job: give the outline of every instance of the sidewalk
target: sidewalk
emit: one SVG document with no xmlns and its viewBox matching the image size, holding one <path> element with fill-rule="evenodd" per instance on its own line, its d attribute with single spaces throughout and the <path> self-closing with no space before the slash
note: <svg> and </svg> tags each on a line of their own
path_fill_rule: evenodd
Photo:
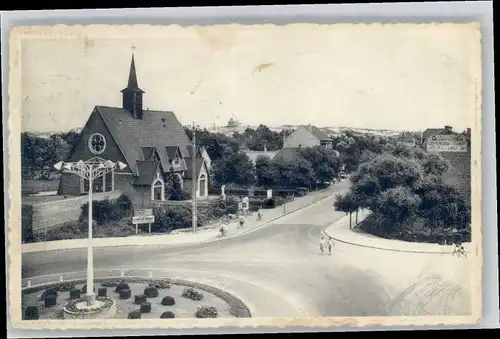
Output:
<svg viewBox="0 0 500 339">
<path fill-rule="evenodd" d="M 248 216 L 244 227 L 239 228 L 236 221 L 228 225 L 228 232 L 226 236 L 222 237 L 219 232 L 218 223 L 211 225 L 198 228 L 196 235 L 189 231 L 175 232 L 168 234 L 158 234 L 110 238 L 93 238 L 93 247 L 137 246 L 165 245 L 170 244 L 175 245 L 213 242 L 245 234 L 257 228 L 312 204 L 320 201 L 332 195 L 336 186 L 332 186 L 326 189 L 311 193 L 305 196 L 273 209 L 263 210 L 263 219 L 257 222 L 255 213 Z M 65 240 L 23 244 L 22 247 L 22 253 L 27 253 L 57 250 L 84 248 L 88 246 L 88 239 L 73 239 L 71 240 Z"/>
<path fill-rule="evenodd" d="M 453 245 L 443 245 L 427 243 L 416 243 L 382 238 L 369 234 L 359 232 L 349 229 L 349 217 L 348 215 L 323 230 L 323 233 L 328 236 L 339 242 L 362 247 L 388 251 L 414 253 L 443 254 L 452 254 L 454 249 Z M 368 216 L 371 212 L 363 210 L 358 213 L 358 224 Z M 467 253 L 471 252 L 472 247 L 470 243 L 464 243 L 464 247 Z M 354 214 L 352 217 L 354 228 L 355 226 Z"/>
</svg>

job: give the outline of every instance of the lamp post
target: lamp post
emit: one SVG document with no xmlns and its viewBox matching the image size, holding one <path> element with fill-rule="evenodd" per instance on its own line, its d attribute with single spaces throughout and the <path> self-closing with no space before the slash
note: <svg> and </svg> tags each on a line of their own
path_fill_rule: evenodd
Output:
<svg viewBox="0 0 500 339">
<path fill-rule="evenodd" d="M 93 182 L 94 180 L 103 176 L 116 168 L 122 170 L 128 166 L 121 162 L 115 162 L 108 160 L 94 158 L 87 161 L 81 160 L 77 162 L 59 162 L 54 165 L 54 168 L 63 173 L 68 173 L 75 174 L 89 181 L 88 202 L 88 235 L 87 258 L 87 279 L 85 299 L 89 307 L 95 303 L 95 296 L 93 283 L 94 279 L 93 260 L 92 227 L 92 204 Z"/>
<path fill-rule="evenodd" d="M 193 233 L 196 233 L 197 223 L 197 207 L 196 200 L 198 181 L 197 173 L 196 168 L 197 155 L 196 136 L 196 127 L 193 121 L 192 140 L 192 164 L 191 162 L 192 168 L 192 227 Z"/>
</svg>

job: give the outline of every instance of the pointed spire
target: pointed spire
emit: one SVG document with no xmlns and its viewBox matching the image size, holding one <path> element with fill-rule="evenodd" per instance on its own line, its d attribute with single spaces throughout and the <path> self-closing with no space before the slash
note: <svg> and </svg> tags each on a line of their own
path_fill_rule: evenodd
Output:
<svg viewBox="0 0 500 339">
<path fill-rule="evenodd" d="M 132 53 L 132 56 L 130 68 L 128 82 L 127 88 L 121 91 L 131 91 L 145 93 L 138 86 L 137 76 L 136 71 L 135 64 L 134 53 Z"/>
</svg>

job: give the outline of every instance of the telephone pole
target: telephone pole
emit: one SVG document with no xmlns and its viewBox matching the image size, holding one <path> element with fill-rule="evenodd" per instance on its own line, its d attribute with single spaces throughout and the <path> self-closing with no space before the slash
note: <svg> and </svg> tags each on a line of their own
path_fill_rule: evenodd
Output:
<svg viewBox="0 0 500 339">
<path fill-rule="evenodd" d="M 196 160 L 197 162 L 196 153 L 196 129 L 194 121 L 193 125 L 192 148 L 192 225 L 193 233 L 196 233 L 197 223 L 197 214 L 196 197 L 198 181 L 196 170 Z"/>
</svg>

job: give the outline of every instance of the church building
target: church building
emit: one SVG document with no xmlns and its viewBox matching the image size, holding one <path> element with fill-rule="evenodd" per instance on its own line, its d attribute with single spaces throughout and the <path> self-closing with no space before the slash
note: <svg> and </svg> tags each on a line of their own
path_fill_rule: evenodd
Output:
<svg viewBox="0 0 500 339">
<path fill-rule="evenodd" d="M 73 148 L 65 161 L 70 162 L 85 161 L 96 157 L 115 162 L 120 161 L 128 165 L 124 170 L 117 169 L 93 181 L 93 192 L 108 192 L 118 190 L 129 196 L 135 206 L 151 206 L 151 202 L 168 200 L 168 193 L 165 189 L 165 183 L 171 175 L 177 176 L 183 189 L 191 191 L 193 182 L 196 186 L 197 198 L 208 197 L 208 168 L 209 160 L 206 153 L 202 147 L 197 147 L 195 155 L 190 141 L 182 125 L 172 111 L 159 111 L 144 109 L 143 104 L 144 91 L 139 88 L 137 79 L 134 56 L 132 55 L 128 84 L 122 91 L 122 107 L 95 106 L 81 133 L 79 140 Z M 87 194 L 89 189 L 89 182 L 73 174 L 63 173 L 59 185 L 59 194 L 71 196 Z M 193 161 L 197 171 L 193 174 Z"/>
</svg>

